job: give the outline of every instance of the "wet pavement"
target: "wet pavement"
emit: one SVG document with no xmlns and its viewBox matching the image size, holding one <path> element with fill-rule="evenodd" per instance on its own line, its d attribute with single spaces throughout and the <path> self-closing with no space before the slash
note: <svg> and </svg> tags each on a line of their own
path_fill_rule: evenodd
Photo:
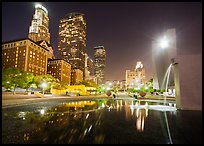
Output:
<svg viewBox="0 0 204 146">
<path fill-rule="evenodd" d="M 29 143 L 38 144 L 114 144 L 165 144 L 170 143 L 170 137 L 173 144 L 198 144 L 202 143 L 202 111 L 166 111 L 168 112 L 145 109 L 132 109 L 130 105 L 135 105 L 137 101 L 133 99 L 109 99 L 95 99 L 73 100 L 64 99 L 46 102 L 42 101 L 42 102 L 33 103 L 11 107 L 6 107 L 2 109 L 2 144 L 12 143 L 25 144 Z M 166 115 L 168 120 L 169 132 L 167 129 L 167 125 L 165 116 Z M 140 105 L 145 105 L 147 101 L 140 101 Z M 148 102 L 149 105 L 156 104 L 160 104 L 155 102 Z"/>
</svg>

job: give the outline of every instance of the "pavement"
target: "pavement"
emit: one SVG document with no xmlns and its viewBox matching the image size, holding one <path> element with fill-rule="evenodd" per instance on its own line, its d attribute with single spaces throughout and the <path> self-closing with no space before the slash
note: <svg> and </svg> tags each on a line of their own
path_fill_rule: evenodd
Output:
<svg viewBox="0 0 204 146">
<path fill-rule="evenodd" d="M 55 100 L 65 100 L 63 99 L 74 100 L 88 99 L 99 98 L 110 98 L 106 96 L 98 96 L 94 95 L 90 96 L 73 96 L 59 95 L 55 95 L 45 94 L 44 97 L 40 97 L 36 95 L 32 94 L 33 95 L 27 95 L 17 94 L 13 95 L 12 93 L 10 94 L 6 94 L 2 93 L 2 108 L 12 107 L 14 106 L 18 106 L 24 104 L 39 102 L 47 102 Z"/>
<path fill-rule="evenodd" d="M 32 103 L 39 102 L 47 102 L 55 100 L 62 100 L 66 99 L 71 100 L 81 100 L 88 99 L 86 100 L 95 99 L 101 99 L 103 98 L 108 99 L 112 98 L 113 99 L 128 99 L 132 100 L 135 99 L 135 98 L 127 96 L 119 96 L 115 98 L 111 97 L 113 96 L 108 97 L 104 95 L 100 95 L 82 96 L 73 96 L 59 95 L 55 95 L 45 94 L 44 97 L 40 97 L 36 95 L 33 94 L 29 95 L 16 94 L 14 95 L 11 93 L 2 93 L 2 108 L 12 107 L 15 106 L 19 106 L 19 105 Z M 136 99 L 141 100 L 159 100 L 163 101 L 165 97 L 156 95 L 155 96 L 139 97 Z M 175 98 L 169 97 L 167 97 L 166 100 L 171 101 L 175 101 Z"/>
</svg>

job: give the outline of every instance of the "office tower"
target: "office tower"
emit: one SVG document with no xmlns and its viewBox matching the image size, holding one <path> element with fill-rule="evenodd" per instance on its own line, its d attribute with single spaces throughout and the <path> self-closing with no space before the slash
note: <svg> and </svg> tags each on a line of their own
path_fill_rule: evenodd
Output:
<svg viewBox="0 0 204 146">
<path fill-rule="evenodd" d="M 18 68 L 25 71 L 31 72 L 35 75 L 45 75 L 47 72 L 47 66 L 48 54 L 48 50 L 35 42 L 32 40 L 28 38 L 22 38 L 24 39 L 13 40 L 5 42 L 2 43 L 2 69 L 11 68 Z"/>
<path fill-rule="evenodd" d="M 84 18 L 84 14 L 78 13 L 68 13 L 64 18 L 60 20 L 59 28 L 58 45 L 58 57 L 67 61 L 71 64 L 71 68 L 74 69 L 80 69 L 82 72 L 83 70 L 83 78 L 85 78 L 85 56 L 86 36 L 86 23 Z"/>
<path fill-rule="evenodd" d="M 71 83 L 71 65 L 66 61 L 62 59 L 49 59 L 48 62 L 47 73 L 52 75 L 53 77 L 66 84 L 70 85 Z"/>
<path fill-rule="evenodd" d="M 93 72 L 93 60 L 89 57 L 87 53 L 85 53 L 85 80 L 92 80 Z"/>
<path fill-rule="evenodd" d="M 50 39 L 49 26 L 49 21 L 48 12 L 46 8 L 39 4 L 36 4 L 35 7 L 35 12 L 33 16 L 32 23 L 31 21 L 31 26 L 29 27 L 29 31 L 28 38 L 29 38 L 36 42 L 44 40 L 49 43 L 50 43 Z"/>
<path fill-rule="evenodd" d="M 48 12 L 46 9 L 46 8 L 39 4 L 36 4 L 35 7 L 35 14 L 33 16 L 32 23 L 31 21 L 31 26 L 29 27 L 29 31 L 28 38 L 32 39 L 35 42 L 45 48 L 49 50 L 48 55 L 48 59 L 54 59 L 53 47 L 50 43 L 49 23 Z"/>
<path fill-rule="evenodd" d="M 95 47 L 94 48 L 94 63 L 95 67 L 94 71 L 97 82 L 98 85 L 99 83 L 99 85 L 104 83 L 105 81 L 105 68 L 106 56 L 106 52 L 104 46 L 97 46 Z"/>
</svg>

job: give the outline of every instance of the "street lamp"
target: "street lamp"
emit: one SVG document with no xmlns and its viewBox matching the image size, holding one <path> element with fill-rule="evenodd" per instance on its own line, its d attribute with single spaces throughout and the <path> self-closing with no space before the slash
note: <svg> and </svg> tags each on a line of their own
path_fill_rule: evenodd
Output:
<svg viewBox="0 0 204 146">
<path fill-rule="evenodd" d="M 159 40 L 159 46 L 163 49 L 168 48 L 169 44 L 169 42 L 167 38 L 166 37 L 165 35 L 163 38 Z"/>
<path fill-rule="evenodd" d="M 43 89 L 43 96 L 44 94 L 44 90 L 47 86 L 47 85 L 44 81 L 41 85 Z"/>
</svg>

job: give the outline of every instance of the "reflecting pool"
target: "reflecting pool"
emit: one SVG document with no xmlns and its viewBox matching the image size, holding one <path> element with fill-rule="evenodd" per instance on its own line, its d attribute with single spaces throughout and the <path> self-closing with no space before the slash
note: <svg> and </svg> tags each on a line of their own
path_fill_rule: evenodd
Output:
<svg viewBox="0 0 204 146">
<path fill-rule="evenodd" d="M 202 143 L 202 112 L 198 111 L 182 111 L 178 110 L 174 111 L 166 111 L 154 110 L 146 108 L 132 108 L 132 105 L 138 104 L 136 100 L 125 100 L 108 99 L 104 100 L 64 101 L 49 103 L 49 105 L 45 103 L 28 105 L 6 109 L 2 109 L 2 143 L 33 143 L 38 144 L 42 143 L 57 144 L 129 144 L 165 144 L 170 143 L 168 134 L 170 134 L 173 143 L 176 144 L 183 143 L 190 144 Z M 168 119 L 169 132 L 167 130 L 165 118 L 165 113 Z M 147 101 L 140 101 L 140 105 L 145 105 Z M 148 105 L 153 105 L 159 103 L 148 102 Z"/>
</svg>

